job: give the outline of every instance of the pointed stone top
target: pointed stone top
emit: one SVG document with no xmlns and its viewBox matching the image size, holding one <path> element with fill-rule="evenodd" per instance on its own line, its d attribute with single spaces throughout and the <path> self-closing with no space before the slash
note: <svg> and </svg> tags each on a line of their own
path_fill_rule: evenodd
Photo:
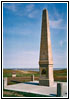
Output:
<svg viewBox="0 0 70 100">
<path fill-rule="evenodd" d="M 42 19 L 42 25 L 41 36 L 42 38 L 41 39 L 40 52 L 40 61 L 43 61 L 44 64 L 44 60 L 46 64 L 53 64 L 52 54 L 51 43 L 50 35 L 49 22 L 48 14 L 48 10 L 44 9 L 43 8 Z"/>
<path fill-rule="evenodd" d="M 43 10 L 44 11 L 48 11 L 45 7 Z"/>
</svg>

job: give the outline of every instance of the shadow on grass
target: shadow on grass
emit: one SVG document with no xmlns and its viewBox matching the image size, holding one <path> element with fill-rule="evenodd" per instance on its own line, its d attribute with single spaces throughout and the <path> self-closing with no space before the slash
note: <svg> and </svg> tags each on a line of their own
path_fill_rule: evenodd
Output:
<svg viewBox="0 0 70 100">
<path fill-rule="evenodd" d="M 24 84 L 28 84 L 35 85 L 39 85 L 39 83 L 31 82 L 24 82 Z"/>
<path fill-rule="evenodd" d="M 10 81 L 9 85 L 10 84 L 16 84 L 21 83 L 34 85 L 39 85 L 39 83 L 33 82 L 26 82 L 14 81 Z"/>
</svg>

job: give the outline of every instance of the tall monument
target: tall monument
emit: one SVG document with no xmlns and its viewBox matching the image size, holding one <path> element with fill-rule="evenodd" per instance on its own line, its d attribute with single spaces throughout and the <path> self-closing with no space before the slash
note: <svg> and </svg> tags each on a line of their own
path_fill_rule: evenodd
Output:
<svg viewBox="0 0 70 100">
<path fill-rule="evenodd" d="M 51 43 L 50 34 L 49 23 L 48 12 L 45 8 L 43 11 L 42 18 L 42 23 L 41 36 L 40 51 L 39 65 L 40 73 L 39 84 L 45 86 L 52 86 L 54 81 L 53 74 L 53 61 L 52 54 Z"/>
</svg>

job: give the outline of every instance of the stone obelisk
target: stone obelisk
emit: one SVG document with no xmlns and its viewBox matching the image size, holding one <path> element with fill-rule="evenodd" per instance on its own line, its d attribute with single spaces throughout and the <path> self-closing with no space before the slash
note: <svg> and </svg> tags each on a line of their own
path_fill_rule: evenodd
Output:
<svg viewBox="0 0 70 100">
<path fill-rule="evenodd" d="M 39 84 L 45 86 L 52 86 L 54 81 L 53 74 L 53 63 L 52 52 L 51 43 L 50 34 L 49 23 L 48 12 L 45 8 L 43 11 L 42 18 L 42 23 L 41 36 L 40 51 L 39 65 L 40 73 Z"/>
</svg>

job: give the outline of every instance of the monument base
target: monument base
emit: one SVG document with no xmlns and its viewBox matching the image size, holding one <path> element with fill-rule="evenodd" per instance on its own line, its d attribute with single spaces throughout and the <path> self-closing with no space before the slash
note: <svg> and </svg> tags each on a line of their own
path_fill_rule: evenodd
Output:
<svg viewBox="0 0 70 100">
<path fill-rule="evenodd" d="M 42 80 L 44 79 L 39 79 L 39 85 L 44 86 L 53 86 L 53 81 L 46 79 Z"/>
</svg>

